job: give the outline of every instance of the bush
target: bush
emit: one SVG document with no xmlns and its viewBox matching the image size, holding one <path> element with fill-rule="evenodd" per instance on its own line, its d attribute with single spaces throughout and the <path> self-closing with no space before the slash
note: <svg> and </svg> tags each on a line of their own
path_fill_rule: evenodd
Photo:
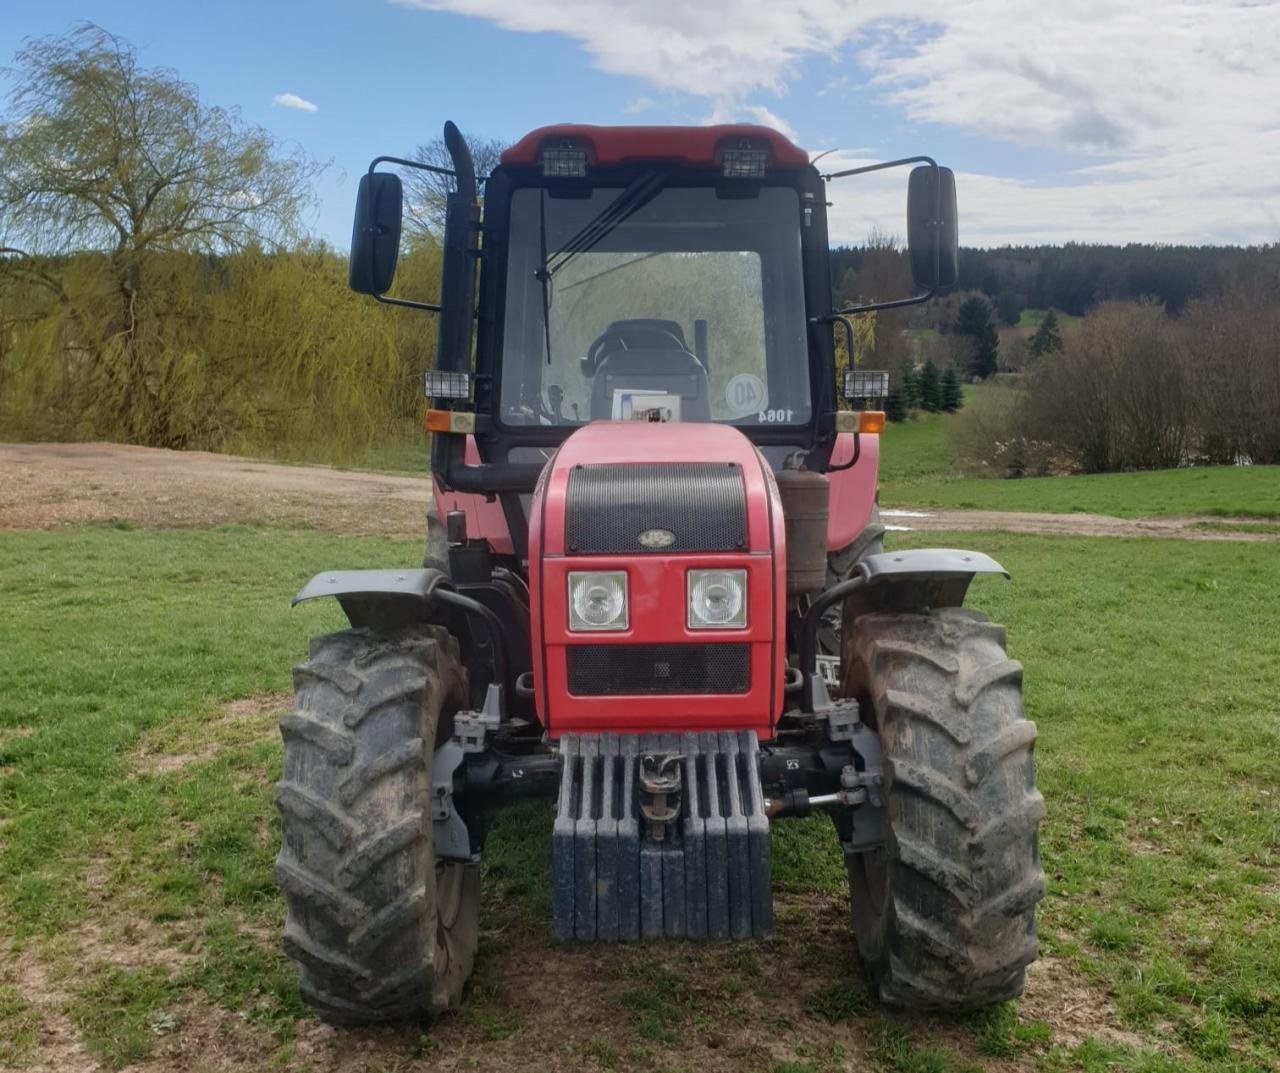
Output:
<svg viewBox="0 0 1280 1073">
<path fill-rule="evenodd" d="M 1180 467 L 1200 463 L 1280 463 L 1280 308 L 1269 295 L 1253 301 L 1244 293 L 1192 304 L 1181 318 L 1171 318 L 1155 303 L 1106 303 L 1090 313 L 1051 358 L 1034 363 L 1014 395 L 988 401 L 957 428 L 957 453 L 975 471 L 1007 476 L 1062 472 L 1091 473 Z"/>
</svg>

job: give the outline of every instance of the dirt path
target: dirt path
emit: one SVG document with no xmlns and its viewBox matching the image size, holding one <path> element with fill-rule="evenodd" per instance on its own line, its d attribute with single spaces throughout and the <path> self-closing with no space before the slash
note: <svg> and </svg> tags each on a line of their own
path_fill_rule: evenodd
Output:
<svg viewBox="0 0 1280 1073">
<path fill-rule="evenodd" d="M 956 511 L 938 508 L 900 509 L 881 508 L 882 520 L 890 530 L 981 530 L 1053 535 L 1140 537 L 1160 537 L 1193 540 L 1266 541 L 1280 539 L 1280 534 L 1229 528 L 1234 524 L 1249 525 L 1250 519 L 1189 516 L 1156 517 L 1129 519 L 1090 513 L 1008 512 L 985 510 Z M 1200 528 L 1207 524 L 1214 528 Z"/>
<path fill-rule="evenodd" d="M 0 530 L 53 528 L 95 521 L 125 520 L 148 526 L 292 521 L 341 532 L 420 535 L 430 486 L 424 477 L 341 470 L 318 466 L 288 466 L 205 452 L 180 452 L 102 443 L 77 444 L 0 444 Z M 1278 534 L 1222 528 L 1198 528 L 1205 521 L 1221 527 L 1244 520 L 1180 517 L 1124 519 L 1096 514 L 884 509 L 884 522 L 896 530 L 998 530 L 1052 535 L 1149 536 L 1204 540 L 1275 540 Z"/>
<path fill-rule="evenodd" d="M 204 452 L 184 452 L 102 443 L 74 444 L 0 444 L 0 529 L 45 529 L 96 521 L 127 520 L 146 526 L 209 525 L 231 522 L 301 522 L 328 529 L 360 533 L 421 534 L 430 487 L 425 478 L 333 469 L 328 467 L 281 465 Z"/>
</svg>

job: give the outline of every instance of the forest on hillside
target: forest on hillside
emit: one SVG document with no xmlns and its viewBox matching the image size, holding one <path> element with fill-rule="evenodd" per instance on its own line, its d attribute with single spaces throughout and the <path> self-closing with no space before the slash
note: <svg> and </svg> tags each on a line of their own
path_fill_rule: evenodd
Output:
<svg viewBox="0 0 1280 1073">
<path fill-rule="evenodd" d="M 988 299 L 1005 325 L 1017 325 L 1022 309 L 1053 309 L 1081 317 L 1091 308 L 1105 301 L 1155 301 L 1171 314 L 1179 314 L 1190 301 L 1247 286 L 1248 281 L 1280 272 L 1280 244 L 1255 247 L 1131 244 L 1120 246 L 1069 243 L 1061 246 L 1014 246 L 985 249 L 963 247 L 960 254 L 960 290 L 979 292 Z M 843 246 L 832 249 L 833 280 L 843 280 L 850 271 L 856 277 L 867 261 L 883 251 L 880 243 L 854 247 Z"/>
</svg>

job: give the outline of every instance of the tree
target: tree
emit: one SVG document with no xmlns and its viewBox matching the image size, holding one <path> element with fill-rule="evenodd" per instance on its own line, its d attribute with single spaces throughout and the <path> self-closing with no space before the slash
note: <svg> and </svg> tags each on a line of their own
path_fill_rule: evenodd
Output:
<svg viewBox="0 0 1280 1073">
<path fill-rule="evenodd" d="M 920 374 L 915 365 L 909 364 L 903 374 L 901 384 L 902 401 L 905 409 L 909 411 L 921 407 Z"/>
<path fill-rule="evenodd" d="M 417 230 L 428 233 L 438 238 L 443 235 L 447 197 L 455 188 L 453 176 L 414 169 L 404 169 L 406 223 Z M 483 180 L 499 165 L 502 152 L 507 148 L 506 142 L 495 139 L 465 136 L 470 150 L 477 178 Z M 434 167 L 452 170 L 453 162 L 442 136 L 416 146 L 411 159 Z"/>
<path fill-rule="evenodd" d="M 1050 308 L 1030 340 L 1029 348 L 1033 357 L 1039 359 L 1050 353 L 1058 352 L 1063 349 L 1063 343 L 1059 332 L 1058 321 L 1055 311 Z"/>
<path fill-rule="evenodd" d="M 965 343 L 967 351 L 967 365 L 972 375 L 985 379 L 996 371 L 998 359 L 998 338 L 990 306 L 983 298 L 975 296 L 965 301 L 959 309 L 952 333 Z"/>
<path fill-rule="evenodd" d="M 954 413 L 960 409 L 963 404 L 963 398 L 959 378 L 953 365 L 948 367 L 942 377 L 941 390 L 941 409 L 948 413 Z"/>
<path fill-rule="evenodd" d="M 39 284 L 70 306 L 63 284 L 47 270 L 48 257 L 98 251 L 110 310 L 96 325 L 81 316 L 76 344 L 93 356 L 93 370 L 116 407 L 121 434 L 136 442 L 168 446 L 165 412 L 170 366 L 147 342 L 148 324 L 163 313 L 149 291 L 159 273 L 147 271 L 156 255 L 168 253 L 216 254 L 293 237 L 318 165 L 299 152 L 286 153 L 266 131 L 242 124 L 237 113 L 202 104 L 195 88 L 167 69 L 142 69 L 133 46 L 93 24 L 81 24 L 68 35 L 31 41 L 17 54 L 8 116 L 0 126 L 0 200 L 1 270 Z"/>
<path fill-rule="evenodd" d="M 1022 306 L 1022 301 L 1019 295 L 1011 291 L 1005 290 L 999 293 L 996 299 L 996 307 L 1002 322 L 1009 327 L 1019 323 Z"/>
<path fill-rule="evenodd" d="M 894 386 L 889 392 L 885 400 L 885 411 L 887 420 L 896 423 L 906 421 L 908 414 L 908 410 L 904 402 L 902 386 Z"/>
<path fill-rule="evenodd" d="M 920 375 L 920 404 L 927 412 L 939 412 L 942 408 L 942 387 L 940 371 L 931 358 L 924 365 Z"/>
</svg>

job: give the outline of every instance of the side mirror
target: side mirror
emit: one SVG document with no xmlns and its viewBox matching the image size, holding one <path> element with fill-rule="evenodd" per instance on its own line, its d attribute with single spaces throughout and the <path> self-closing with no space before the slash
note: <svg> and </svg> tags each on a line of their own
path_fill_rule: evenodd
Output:
<svg viewBox="0 0 1280 1073">
<path fill-rule="evenodd" d="M 908 193 L 908 248 L 914 285 L 921 290 L 953 286 L 958 280 L 958 257 L 959 249 L 957 207 L 954 173 L 951 169 L 943 167 L 919 166 L 910 173 Z"/>
<path fill-rule="evenodd" d="M 361 177 L 358 189 L 350 251 L 349 270 L 349 285 L 354 292 L 379 296 L 389 290 L 395 274 L 402 226 L 402 185 L 400 177 L 392 172 L 370 172 Z"/>
</svg>

